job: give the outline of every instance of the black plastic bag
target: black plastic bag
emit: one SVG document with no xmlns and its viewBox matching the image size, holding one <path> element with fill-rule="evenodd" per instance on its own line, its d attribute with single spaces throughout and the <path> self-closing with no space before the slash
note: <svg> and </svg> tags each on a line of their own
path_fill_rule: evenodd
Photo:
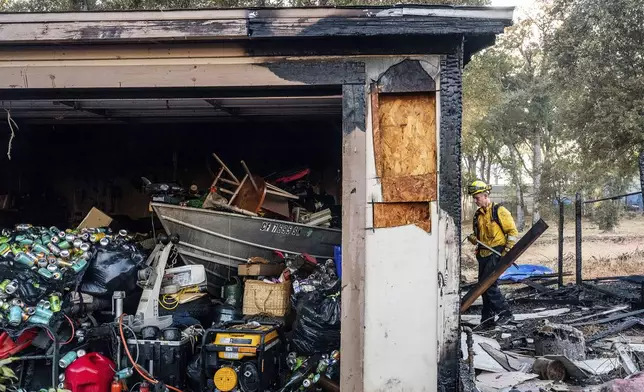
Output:
<svg viewBox="0 0 644 392">
<path fill-rule="evenodd" d="M 191 391 L 200 391 L 202 367 L 201 362 L 201 355 L 196 354 L 193 359 L 188 365 L 186 371 L 187 369 L 187 383 Z"/>
<path fill-rule="evenodd" d="M 85 274 L 80 289 L 81 292 L 98 297 L 111 297 L 114 291 L 125 291 L 127 294 L 133 292 L 136 288 L 137 277 L 138 271 L 144 263 L 146 258 L 143 252 L 137 249 L 127 249 L 117 246 L 98 248 L 94 257 L 90 260 L 90 264 Z"/>
<path fill-rule="evenodd" d="M 340 348 L 340 343 L 341 304 L 339 295 L 325 296 L 318 292 L 313 292 L 300 299 L 297 310 L 297 316 L 293 327 L 292 340 L 293 349 L 298 353 L 309 355 L 317 353 L 327 353 Z"/>
</svg>

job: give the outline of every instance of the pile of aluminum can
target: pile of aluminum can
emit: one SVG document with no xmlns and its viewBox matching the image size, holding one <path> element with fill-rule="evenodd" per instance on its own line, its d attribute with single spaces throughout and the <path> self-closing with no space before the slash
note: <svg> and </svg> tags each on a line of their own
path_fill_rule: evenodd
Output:
<svg viewBox="0 0 644 392">
<path fill-rule="evenodd" d="M 22 270 L 29 270 L 40 276 L 40 282 L 31 279 L 30 284 L 36 287 L 45 286 L 47 281 L 60 282 L 83 272 L 87 267 L 96 247 L 114 244 L 125 244 L 132 239 L 124 229 L 114 235 L 109 228 L 91 228 L 60 230 L 55 227 L 38 227 L 27 224 L 19 224 L 12 230 L 1 230 L 0 235 L 0 263 L 9 263 L 12 273 L 18 274 Z M 48 324 L 55 313 L 61 310 L 61 292 L 50 292 L 35 306 L 28 306 L 19 295 L 19 281 L 11 276 L 0 276 L 0 320 L 4 319 L 14 328 L 25 322 L 35 324 Z"/>
</svg>

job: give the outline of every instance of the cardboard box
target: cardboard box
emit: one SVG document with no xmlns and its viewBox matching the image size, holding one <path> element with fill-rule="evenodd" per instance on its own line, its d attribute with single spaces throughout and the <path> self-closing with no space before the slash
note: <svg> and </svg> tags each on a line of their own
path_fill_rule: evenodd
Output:
<svg viewBox="0 0 644 392">
<path fill-rule="evenodd" d="M 111 224 L 112 218 L 98 209 L 93 207 L 86 216 L 80 224 L 79 223 L 78 229 L 87 228 L 107 227 Z"/>
<path fill-rule="evenodd" d="M 281 274 L 285 267 L 283 264 L 243 264 L 238 266 L 238 276 L 278 276 Z"/>
</svg>

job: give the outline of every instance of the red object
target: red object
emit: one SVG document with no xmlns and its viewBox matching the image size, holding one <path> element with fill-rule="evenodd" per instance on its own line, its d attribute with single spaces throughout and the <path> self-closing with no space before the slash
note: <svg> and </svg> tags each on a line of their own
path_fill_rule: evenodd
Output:
<svg viewBox="0 0 644 392">
<path fill-rule="evenodd" d="M 88 353 L 71 363 L 65 370 L 65 385 L 73 392 L 111 392 L 111 383 L 115 374 L 115 364 L 109 359 L 97 353 Z"/>
<path fill-rule="evenodd" d="M 35 330 L 27 330 L 21 334 L 15 343 L 6 332 L 0 333 L 0 359 L 4 359 L 14 355 L 31 345 L 32 341 L 37 335 L 38 332 Z"/>
<path fill-rule="evenodd" d="M 122 389 L 122 384 L 120 381 L 116 380 L 114 380 L 111 385 L 111 392 L 122 392 L 123 388 Z"/>
<path fill-rule="evenodd" d="M 304 177 L 309 174 L 310 174 L 310 169 L 306 169 L 301 171 L 294 174 L 282 177 L 275 180 L 276 183 L 287 183 L 295 181 L 300 179 Z"/>
<path fill-rule="evenodd" d="M 150 388 L 148 383 L 144 381 L 140 385 L 139 392 L 150 392 Z"/>
</svg>

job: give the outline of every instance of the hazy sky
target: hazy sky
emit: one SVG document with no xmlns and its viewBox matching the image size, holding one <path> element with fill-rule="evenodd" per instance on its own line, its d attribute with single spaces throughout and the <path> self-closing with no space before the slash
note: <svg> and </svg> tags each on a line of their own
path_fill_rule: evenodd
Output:
<svg viewBox="0 0 644 392">
<path fill-rule="evenodd" d="M 529 0 L 492 0 L 492 5 L 495 6 L 518 6 L 528 4 L 532 1 Z"/>
</svg>

